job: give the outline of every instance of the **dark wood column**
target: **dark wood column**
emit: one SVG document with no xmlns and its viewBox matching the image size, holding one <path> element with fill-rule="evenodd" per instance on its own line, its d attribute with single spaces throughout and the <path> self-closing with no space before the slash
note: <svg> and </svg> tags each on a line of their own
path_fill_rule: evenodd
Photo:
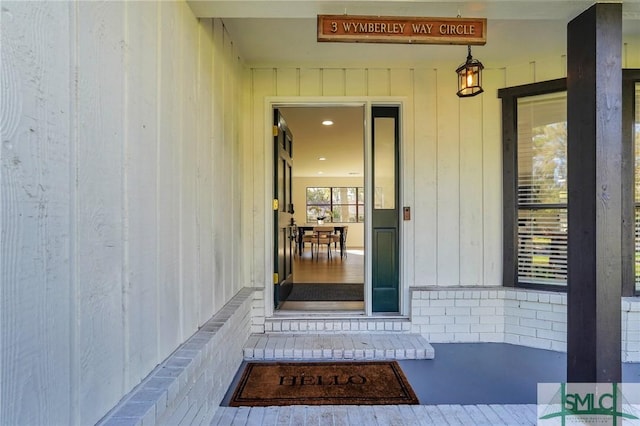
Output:
<svg viewBox="0 0 640 426">
<path fill-rule="evenodd" d="M 621 382 L 621 291 L 622 273 L 621 248 L 622 244 L 621 229 L 622 208 L 621 191 L 621 155 L 622 151 L 621 94 L 622 5 L 618 3 L 596 3 L 568 24 L 567 54 L 568 138 L 568 197 L 569 217 L 568 240 L 568 311 L 567 382 Z"/>
<path fill-rule="evenodd" d="M 622 138 L 623 142 L 622 165 L 622 194 L 623 222 L 622 233 L 623 243 L 622 254 L 623 280 L 622 293 L 623 297 L 632 297 L 635 293 L 635 163 L 635 146 L 634 142 L 635 132 L 635 117 L 636 113 L 635 102 L 635 88 L 636 82 L 640 82 L 640 69 L 623 69 L 622 78 Z"/>
</svg>

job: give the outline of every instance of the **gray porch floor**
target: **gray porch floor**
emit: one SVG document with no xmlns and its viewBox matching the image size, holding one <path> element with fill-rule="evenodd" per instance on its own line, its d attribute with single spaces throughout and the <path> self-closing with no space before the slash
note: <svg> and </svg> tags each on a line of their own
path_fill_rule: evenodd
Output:
<svg viewBox="0 0 640 426">
<path fill-rule="evenodd" d="M 236 408 L 221 407 L 216 414 L 211 426 L 268 425 L 314 426 L 325 425 L 383 426 L 398 425 L 434 425 L 438 426 L 455 425 L 536 425 L 536 405 L 475 405 L 471 406 L 451 405 L 432 406 L 418 405 L 403 405 L 401 406 L 301 406 Z"/>
<path fill-rule="evenodd" d="M 243 363 L 229 392 L 211 425 L 523 425 L 536 425 L 537 384 L 546 382 L 557 383 L 566 381 L 566 354 L 557 352 L 499 343 L 479 343 L 459 344 L 433 344 L 435 359 L 402 359 L 398 361 L 422 405 L 408 406 L 304 406 L 236 408 L 228 407 L 228 400 L 244 367 Z M 623 381 L 640 383 L 640 363 L 624 363 L 623 368 Z"/>
</svg>

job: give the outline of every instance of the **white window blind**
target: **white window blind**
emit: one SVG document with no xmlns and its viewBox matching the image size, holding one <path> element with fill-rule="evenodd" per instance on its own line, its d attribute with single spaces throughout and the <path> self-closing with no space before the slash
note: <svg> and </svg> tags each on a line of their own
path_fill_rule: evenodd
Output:
<svg viewBox="0 0 640 426">
<path fill-rule="evenodd" d="M 635 143 L 635 227 L 635 287 L 636 291 L 640 291 L 640 83 L 635 83 L 635 118 L 634 122 L 635 128 L 635 135 L 634 139 Z"/>
<path fill-rule="evenodd" d="M 527 97 L 518 100 L 518 275 L 518 283 L 556 285 L 566 285 L 567 275 L 567 217 L 566 92 Z"/>
<path fill-rule="evenodd" d="M 636 204 L 635 215 L 635 287 L 637 291 L 640 291 L 640 205 Z"/>
</svg>

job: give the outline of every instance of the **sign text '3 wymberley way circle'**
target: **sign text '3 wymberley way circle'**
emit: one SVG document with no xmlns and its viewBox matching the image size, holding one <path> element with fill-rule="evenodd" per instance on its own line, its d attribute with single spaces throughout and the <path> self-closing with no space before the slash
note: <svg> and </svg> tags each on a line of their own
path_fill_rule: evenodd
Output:
<svg viewBox="0 0 640 426">
<path fill-rule="evenodd" d="M 358 42 L 381 43 L 432 44 L 473 45 L 482 45 L 486 44 L 487 23 L 485 18 L 445 18 L 370 16 L 328 15 L 318 15 L 317 28 L 318 33 L 317 40 L 321 42 Z"/>
</svg>

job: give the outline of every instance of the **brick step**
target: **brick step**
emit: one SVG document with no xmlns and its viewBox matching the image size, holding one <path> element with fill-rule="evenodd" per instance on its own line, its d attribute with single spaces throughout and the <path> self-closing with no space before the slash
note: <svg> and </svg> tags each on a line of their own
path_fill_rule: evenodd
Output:
<svg viewBox="0 0 640 426">
<path fill-rule="evenodd" d="M 243 352 L 245 360 L 367 360 L 390 359 L 433 359 L 435 355 L 434 349 L 420 334 L 400 333 L 395 334 L 387 333 L 382 334 L 376 333 L 357 334 L 353 333 L 343 334 L 294 334 L 277 333 L 273 334 L 252 334 L 245 345 Z"/>
<path fill-rule="evenodd" d="M 329 333 L 361 333 L 365 332 L 386 333 L 411 333 L 411 321 L 406 318 L 295 318 L 288 318 L 277 317 L 265 319 L 265 333 L 294 333 L 299 334 L 310 333 L 314 334 Z"/>
</svg>

